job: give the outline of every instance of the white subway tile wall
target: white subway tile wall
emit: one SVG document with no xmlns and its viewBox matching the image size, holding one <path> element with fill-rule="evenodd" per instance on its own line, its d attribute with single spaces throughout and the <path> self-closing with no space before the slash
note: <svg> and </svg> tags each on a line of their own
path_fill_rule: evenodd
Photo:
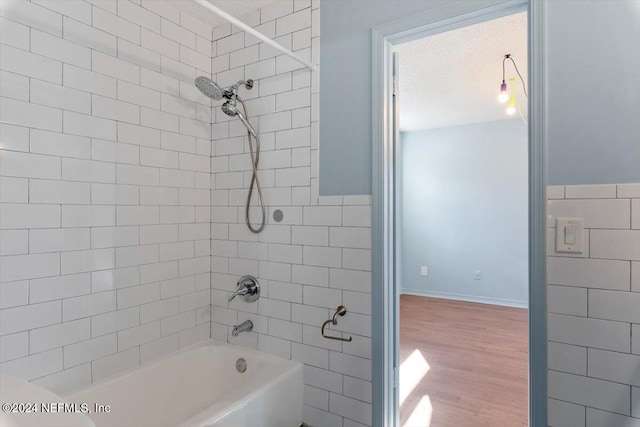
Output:
<svg viewBox="0 0 640 427">
<path fill-rule="evenodd" d="M 547 247 L 548 372 L 548 424 L 553 427 L 640 426 L 639 396 L 640 376 L 640 226 L 637 219 L 640 214 L 640 184 L 553 186 L 548 188 Z M 555 251 L 555 226 L 557 217 L 585 218 L 585 251 L 581 254 L 564 254 Z"/>
<path fill-rule="evenodd" d="M 211 76 L 211 28 L 162 1 L 145 1 L 19 0 L 2 2 L 0 66 L 2 70 L 0 156 L 0 375 L 19 375 L 58 392 L 69 391 L 120 372 L 210 336 L 210 208 L 211 102 L 197 93 L 192 82 L 196 74 Z"/>
<path fill-rule="evenodd" d="M 226 24 L 214 29 L 212 69 L 214 80 L 226 85 L 248 77 L 256 80 L 253 90 L 240 89 L 240 94 L 246 99 L 250 120 L 261 136 L 260 176 L 267 206 L 267 226 L 261 234 L 252 234 L 244 224 L 244 205 L 251 174 L 247 132 L 238 120 L 229 118 L 217 108 L 213 109 L 212 186 L 211 195 L 212 243 L 211 271 L 212 337 L 303 362 L 305 366 L 304 422 L 315 427 L 371 426 L 371 205 L 370 196 L 318 197 L 318 116 L 318 79 L 318 75 L 238 29 Z M 283 0 L 275 2 L 241 19 L 314 63 L 319 63 L 319 2 Z M 245 274 L 255 274 L 264 289 L 258 303 L 245 303 L 238 298 L 227 303 L 238 277 Z M 332 330 L 334 334 L 354 337 L 351 343 L 321 338 L 320 327 L 342 303 L 347 306 L 347 313 Z M 232 326 L 248 319 L 254 322 L 254 331 L 231 337 Z M 283 211 L 283 219 L 278 224 L 272 217 L 276 209 Z M 253 223 L 259 220 L 259 209 L 251 209 Z"/>
</svg>

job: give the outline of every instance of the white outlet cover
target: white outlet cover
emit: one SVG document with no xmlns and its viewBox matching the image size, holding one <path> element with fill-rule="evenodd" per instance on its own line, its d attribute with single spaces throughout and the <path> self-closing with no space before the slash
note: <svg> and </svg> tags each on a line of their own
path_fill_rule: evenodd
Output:
<svg viewBox="0 0 640 427">
<path fill-rule="evenodd" d="M 584 253 L 584 218 L 556 218 L 556 252 L 571 253 Z M 571 236 L 572 241 L 567 240 L 567 236 Z"/>
</svg>

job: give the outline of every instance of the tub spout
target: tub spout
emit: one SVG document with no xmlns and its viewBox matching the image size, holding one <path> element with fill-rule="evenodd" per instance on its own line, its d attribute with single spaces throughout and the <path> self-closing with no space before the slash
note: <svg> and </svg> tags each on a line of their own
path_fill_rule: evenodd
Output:
<svg viewBox="0 0 640 427">
<path fill-rule="evenodd" d="M 251 320 L 247 320 L 233 327 L 232 334 L 233 337 L 237 337 L 241 332 L 250 331 L 253 329 L 253 324 Z"/>
</svg>

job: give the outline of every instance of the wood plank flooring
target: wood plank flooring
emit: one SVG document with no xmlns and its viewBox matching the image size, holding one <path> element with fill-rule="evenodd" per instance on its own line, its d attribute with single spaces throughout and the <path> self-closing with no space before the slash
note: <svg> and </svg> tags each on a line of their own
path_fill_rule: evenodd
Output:
<svg viewBox="0 0 640 427">
<path fill-rule="evenodd" d="M 404 361 L 418 350 L 429 365 L 429 369 L 401 405 L 401 427 L 519 427 L 528 426 L 528 310 L 507 307 L 417 296 L 402 295 L 400 299 L 400 362 Z M 414 411 L 425 414 L 424 396 L 428 396 L 431 404 L 431 418 L 428 424 L 428 415 L 421 415 L 417 423 L 406 424 Z M 407 383 L 416 382 L 419 375 L 415 374 Z M 405 375 L 401 364 L 401 392 L 403 388 L 402 379 Z"/>
</svg>

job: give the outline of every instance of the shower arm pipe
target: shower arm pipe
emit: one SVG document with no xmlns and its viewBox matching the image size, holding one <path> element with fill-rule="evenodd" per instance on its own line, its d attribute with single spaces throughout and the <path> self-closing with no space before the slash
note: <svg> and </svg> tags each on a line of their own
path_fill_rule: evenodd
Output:
<svg viewBox="0 0 640 427">
<path fill-rule="evenodd" d="M 210 3 L 206 0 L 192 0 L 236 26 L 285 54 L 308 68 L 314 71 L 316 70 L 316 66 L 300 58 L 294 53 L 278 43 L 236 18 L 226 12 L 218 7 Z"/>
</svg>

